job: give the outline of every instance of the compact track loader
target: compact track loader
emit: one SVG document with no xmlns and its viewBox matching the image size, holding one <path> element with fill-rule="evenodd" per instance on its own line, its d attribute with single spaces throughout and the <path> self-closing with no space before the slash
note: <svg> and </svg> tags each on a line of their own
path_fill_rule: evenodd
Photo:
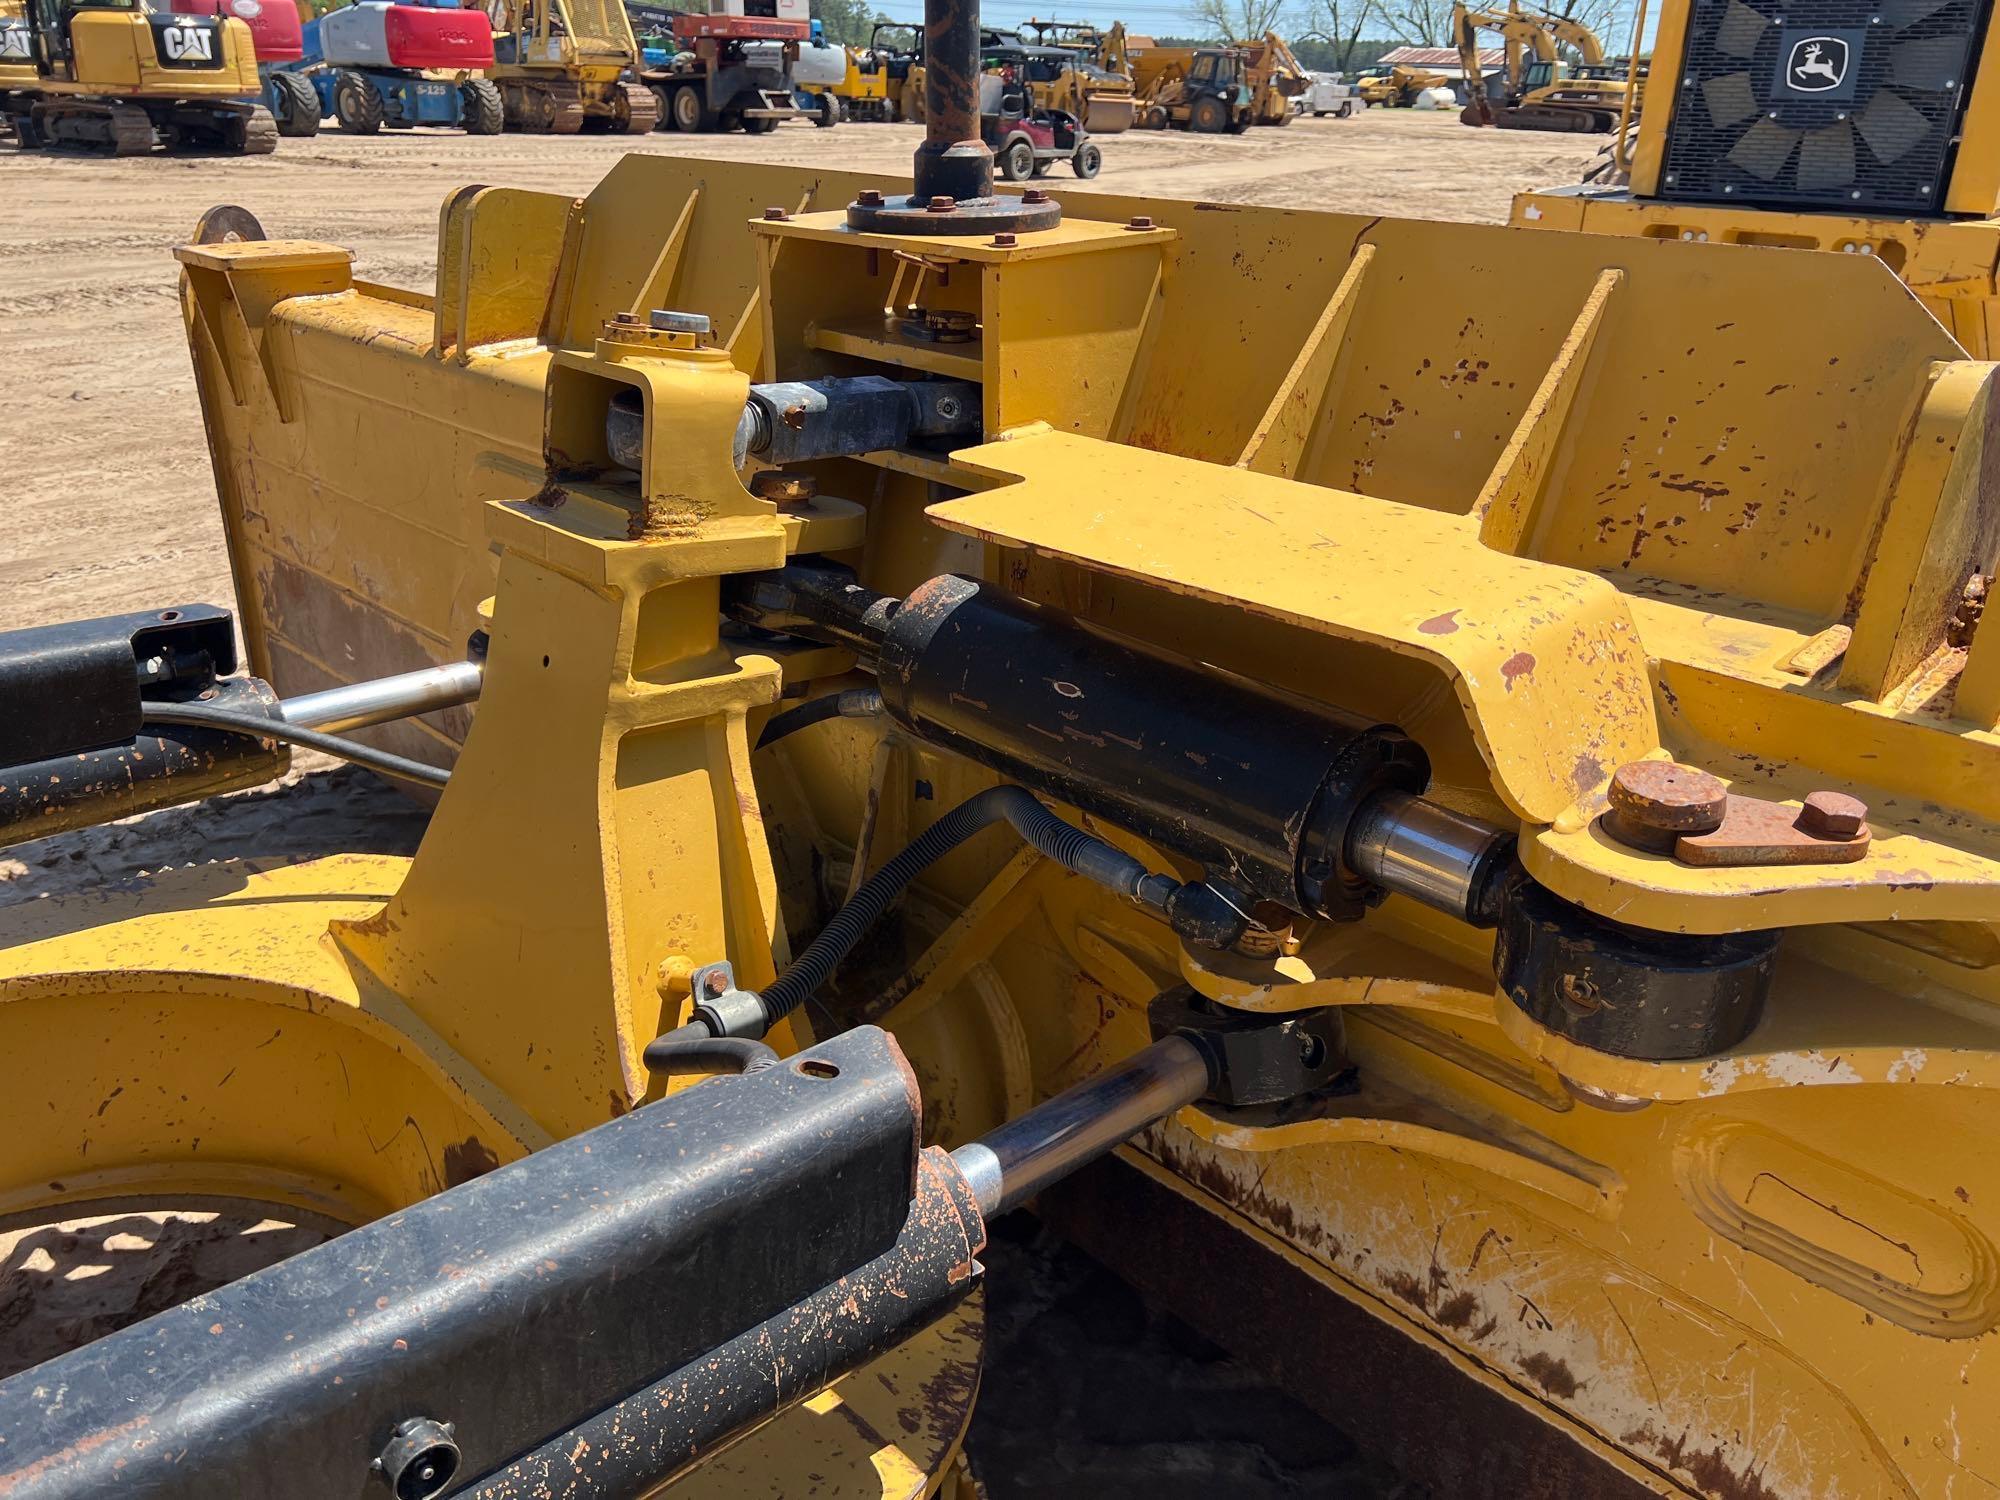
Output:
<svg viewBox="0 0 2000 1500">
<path fill-rule="evenodd" d="M 1824 0 L 1780 6 L 1761 0 L 1665 0 L 1649 69 L 1645 111 L 1632 129 L 1622 129 L 1604 181 L 1521 194 L 1512 207 L 1514 224 L 1594 233 L 1832 251 L 1876 258 L 1905 280 L 1967 352 L 1984 359 L 2000 348 L 2000 51 L 1990 43 L 1988 6 L 1977 0 L 1854 8 Z M 1636 19 L 1634 43 L 1646 25 L 1643 5 Z"/>
<path fill-rule="evenodd" d="M 29 54 L 26 68 L 10 57 L 0 63 L 0 92 L 20 147 L 78 146 L 128 155 L 149 153 L 157 145 L 260 155 L 276 149 L 277 129 L 269 110 L 258 101 L 262 91 L 249 28 L 237 18 L 150 11 L 134 0 L 27 0 L 22 26 L 0 29 L 12 55 L 24 39 Z"/>
<path fill-rule="evenodd" d="M 1979 618 L 2000 537 L 1988 452 L 2000 367 L 1970 357 L 1879 257 L 1078 194 L 997 194 L 976 122 L 977 16 L 932 0 L 914 180 L 629 155 L 586 197 L 466 187 L 444 202 L 434 291 L 357 282 L 349 252 L 218 210 L 178 252 L 186 319 L 235 572 L 247 671 L 222 612 L 184 604 L 0 641 L 0 828 L 24 838 L 269 777 L 295 742 L 375 764 L 437 802 L 414 856 L 348 851 L 281 867 L 244 855 L 0 913 L 0 1186 L 14 1230 L 53 1257 L 70 1222 L 138 1211 L 260 1226 L 268 1265 L 0 1380 L 0 1487 L 10 1495 L 501 1495 L 949 1493 L 978 1372 L 987 1220 L 1024 1201 L 1154 1298 L 1452 1496 L 1953 1497 L 2000 1482 L 2000 1160 L 2000 640 Z"/>
</svg>

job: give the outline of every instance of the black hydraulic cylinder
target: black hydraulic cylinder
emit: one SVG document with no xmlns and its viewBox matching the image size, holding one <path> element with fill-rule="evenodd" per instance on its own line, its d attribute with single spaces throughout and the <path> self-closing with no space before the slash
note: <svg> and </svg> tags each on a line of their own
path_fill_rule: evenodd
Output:
<svg viewBox="0 0 2000 1500">
<path fill-rule="evenodd" d="M 31 764 L 80 751 L 130 742 L 142 731 L 143 698 L 193 694 L 235 669 L 233 618 L 228 611 L 201 603 L 0 632 L 0 768 Z"/>
<path fill-rule="evenodd" d="M 270 1495 L 296 1500 L 352 1500 L 386 1478 L 388 1492 L 427 1497 L 502 1466 L 891 1252 L 907 1229 L 915 1186 L 921 1110 L 913 1074 L 885 1032 L 867 1026 L 743 1078 L 688 1089 L 0 1383 L 0 1491 L 13 1500 L 124 1496 L 158 1500 Z M 680 1453 L 691 1440 L 684 1432 L 660 1452 Z"/>
<path fill-rule="evenodd" d="M 33 763 L 0 767 L 0 848 L 266 782 L 284 774 L 290 755 L 285 745 L 215 728 L 160 724 L 119 743 L 76 750 Z M 265 682 L 254 678 L 232 678 L 216 683 L 210 695 L 188 703 L 285 722 L 280 702 Z"/>
<path fill-rule="evenodd" d="M 916 734 L 1201 863 L 1208 876 L 1301 913 L 1332 919 L 1354 916 L 1376 889 L 1349 872 L 1342 860 L 1347 828 L 1360 804 L 1384 788 L 1419 793 L 1428 779 L 1428 762 L 1419 746 L 1392 727 L 1258 687 L 1240 678 L 1109 635 L 985 583 L 947 574 L 919 585 L 888 615 L 876 652 L 878 681 L 888 713 Z"/>
<path fill-rule="evenodd" d="M 665 1478 L 681 1472 L 771 1414 L 813 1394 L 940 1320 L 972 1291 L 982 1275 L 976 1257 L 984 1245 L 984 1223 L 973 1189 L 952 1158 L 933 1146 L 919 1160 L 915 1195 L 902 1233 L 889 1251 L 459 1493 L 460 1500 L 616 1500 L 647 1493 Z"/>
</svg>

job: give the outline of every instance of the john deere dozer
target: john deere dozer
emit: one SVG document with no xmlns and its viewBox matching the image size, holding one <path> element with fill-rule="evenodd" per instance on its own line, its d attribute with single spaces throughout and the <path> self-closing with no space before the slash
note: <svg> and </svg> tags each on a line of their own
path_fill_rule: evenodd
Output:
<svg viewBox="0 0 2000 1500">
<path fill-rule="evenodd" d="M 0 640 L 4 827 L 20 839 L 268 777 L 297 741 L 416 780 L 437 805 L 414 857 L 348 852 L 277 868 L 245 856 L 0 912 L 0 1185 L 14 1226 L 199 1207 L 326 1241 L 0 1382 L 0 1487 L 9 1495 L 634 1495 L 948 1492 L 978 1373 L 987 1220 L 1025 1201 L 1137 1285 L 1452 1496 L 1969 1497 L 2000 1481 L 2000 1366 L 1983 1359 L 2000 1313 L 2000 639 L 1978 619 L 2000 538 L 1988 443 L 2000 367 L 1972 358 L 1877 257 L 1088 195 L 995 195 L 975 116 L 976 15 L 932 0 L 924 140 L 910 181 L 629 155 L 586 198 L 468 187 L 444 203 L 434 293 L 357 282 L 346 248 L 265 237 L 246 211 L 220 211 L 177 253 L 249 660 L 237 673 L 225 615 L 190 604 Z M 2000 71 L 1986 69 L 1969 111 L 2000 110 Z"/>
<path fill-rule="evenodd" d="M 1823 1 L 1804 8 L 1728 0 L 1664 0 L 1645 109 L 1630 132 L 1620 130 L 1613 181 L 1521 194 L 1512 206 L 1514 224 L 1603 234 L 1831 251 L 1877 258 L 1903 279 L 1969 354 L 1986 359 L 2000 346 L 2000 71 L 1986 42 L 1987 8 L 1975 0 L 1873 8 L 1853 15 Z M 1635 41 L 1646 24 L 1643 4 L 1636 17 Z"/>
</svg>

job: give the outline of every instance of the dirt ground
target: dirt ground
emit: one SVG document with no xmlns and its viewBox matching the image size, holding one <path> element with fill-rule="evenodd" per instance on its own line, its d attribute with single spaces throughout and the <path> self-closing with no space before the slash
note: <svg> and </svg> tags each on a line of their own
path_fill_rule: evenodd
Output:
<svg viewBox="0 0 2000 1500">
<path fill-rule="evenodd" d="M 830 132 L 790 125 L 769 136 L 477 139 L 431 132 L 284 142 L 272 158 L 107 160 L 18 154 L 0 146 L 0 254 L 8 263 L 8 317 L 0 326 L 0 478 L 10 513 L 0 549 L 0 629 L 187 602 L 233 603 L 205 444 L 178 313 L 171 249 L 215 203 L 248 206 L 274 237 L 322 239 L 354 247 L 361 276 L 414 287 L 432 284 L 436 211 L 446 192 L 469 181 L 583 193 L 627 150 L 905 170 L 916 128 L 850 125 Z M 1166 1500 L 1180 1495 L 1384 1499 L 1415 1494 L 1401 1479 L 1235 1361 L 1147 1309 L 1109 1273 L 1026 1229 L 999 1235 L 992 1253 L 992 1345 L 972 1451 L 990 1495 Z M 1106 140 L 1102 191 L 1444 218 L 1499 220 L 1517 189 L 1576 180 L 1595 154 L 1595 143 L 1464 129 L 1453 115 L 1371 111 L 1348 121 L 1311 121 L 1224 138 L 1138 132 Z M 0 852 L 0 906 L 129 880 L 162 866 L 246 854 L 302 858 L 342 849 L 410 850 L 421 833 L 422 814 L 371 777 L 306 756 L 283 785 Z M 0 1313 L 30 1298 L 73 1335 L 104 1312 L 102 1280 L 79 1305 L 66 1266 L 17 1233 L 0 1235 Z M 83 1236 L 84 1262 L 152 1245 L 120 1219 Z M 1063 192 L 1091 189 L 1059 175 Z"/>
<path fill-rule="evenodd" d="M 332 130 L 259 159 L 108 159 L 22 155 L 0 145 L 0 255 L 8 265 L 8 316 L 0 328 L 0 424 L 9 525 L 0 549 L 0 628 L 169 603 L 230 600 L 226 561 L 176 299 L 172 251 L 209 206 L 230 201 L 252 209 L 273 237 L 323 239 L 356 249 L 358 275 L 399 285 L 432 285 L 437 209 L 447 191 L 468 182 L 583 193 L 627 150 L 905 171 L 918 127 L 847 124 L 829 131 L 794 123 L 764 137 L 652 135 L 634 146 L 622 137 L 474 137 L 424 130 L 355 140 Z M 1346 121 L 1323 119 L 1222 137 L 1139 131 L 1107 138 L 1099 188 L 1115 192 L 1442 218 L 1501 220 L 1514 191 L 1576 180 L 1596 149 L 1593 138 L 1470 130 L 1449 114 L 1376 109 Z M 1065 192 L 1085 190 L 1061 169 L 1053 182 Z"/>
</svg>

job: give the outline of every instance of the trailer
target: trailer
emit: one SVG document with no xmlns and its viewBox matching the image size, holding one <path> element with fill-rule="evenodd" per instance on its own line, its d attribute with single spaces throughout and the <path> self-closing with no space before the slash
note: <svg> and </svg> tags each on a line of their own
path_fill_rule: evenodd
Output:
<svg viewBox="0 0 2000 1500">
<path fill-rule="evenodd" d="M 301 82 L 313 92 L 320 116 L 332 115 L 343 132 L 362 135 L 418 126 L 460 127 L 472 134 L 499 134 L 504 127 L 503 100 L 497 85 L 483 75 L 495 58 L 490 19 L 482 12 L 445 4 L 359 0 L 302 26 L 302 55 L 296 62 L 280 64 L 267 84 L 267 93 L 284 80 L 288 89 Z"/>
<path fill-rule="evenodd" d="M 709 0 L 708 11 L 671 13 L 669 27 L 644 48 L 637 79 L 657 96 L 662 116 L 676 130 L 692 133 L 741 128 L 751 133 L 765 133 L 784 120 L 801 119 L 821 125 L 833 125 L 838 115 L 815 102 L 802 108 L 797 71 L 802 49 L 810 34 L 809 0 Z M 748 2 L 769 14 L 744 14 Z"/>
</svg>

